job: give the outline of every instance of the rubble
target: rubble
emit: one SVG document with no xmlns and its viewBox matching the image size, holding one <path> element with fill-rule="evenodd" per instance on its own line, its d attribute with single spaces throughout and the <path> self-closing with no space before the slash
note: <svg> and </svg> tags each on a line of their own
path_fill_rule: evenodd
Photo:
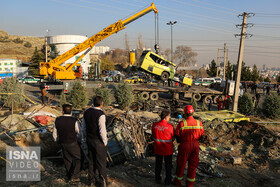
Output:
<svg viewBox="0 0 280 187">
<path fill-rule="evenodd" d="M 242 121 L 238 123 L 231 123 L 223 122 L 217 119 L 216 120 L 203 122 L 205 130 L 205 133 L 201 141 L 201 157 L 207 160 L 212 160 L 218 159 L 218 162 L 225 163 L 230 163 L 244 165 L 256 169 L 256 170 L 261 169 L 268 168 L 271 162 L 280 159 L 280 136 L 274 132 L 270 130 L 259 124 L 246 121 Z M 279 164 L 275 166 L 275 171 L 280 168 Z"/>
</svg>

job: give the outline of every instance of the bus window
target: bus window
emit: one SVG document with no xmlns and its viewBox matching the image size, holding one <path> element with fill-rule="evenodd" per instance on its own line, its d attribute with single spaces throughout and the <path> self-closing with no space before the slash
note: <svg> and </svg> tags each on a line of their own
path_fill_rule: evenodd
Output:
<svg viewBox="0 0 280 187">
<path fill-rule="evenodd" d="M 159 63 L 159 62 L 161 59 L 160 58 L 156 56 L 151 53 L 150 56 L 150 58 L 152 58 L 154 62 Z"/>
</svg>

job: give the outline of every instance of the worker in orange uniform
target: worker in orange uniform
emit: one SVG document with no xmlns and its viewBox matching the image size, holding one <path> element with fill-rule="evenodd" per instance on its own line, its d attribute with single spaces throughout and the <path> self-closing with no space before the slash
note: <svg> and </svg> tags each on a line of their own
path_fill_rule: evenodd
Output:
<svg viewBox="0 0 280 187">
<path fill-rule="evenodd" d="M 176 130 L 175 131 L 175 137 L 178 143 L 180 143 L 178 150 L 177 162 L 176 177 L 174 180 L 174 184 L 177 186 L 182 186 L 181 182 L 183 178 L 186 162 L 188 162 L 188 168 L 186 182 L 186 186 L 188 187 L 192 187 L 195 181 L 196 169 L 198 167 L 199 161 L 199 143 L 198 141 L 203 134 L 204 133 L 204 129 L 202 124 L 200 120 L 195 120 L 193 117 L 194 110 L 192 106 L 191 105 L 187 105 L 184 109 L 185 117 L 177 126 Z"/>
<path fill-rule="evenodd" d="M 170 119 L 170 111 L 166 110 L 163 110 L 161 114 L 161 121 L 157 122 L 152 125 L 152 133 L 154 140 L 154 150 L 156 158 L 155 171 L 155 179 L 157 184 L 161 184 L 161 176 L 162 162 L 164 158 L 166 175 L 165 180 L 165 185 L 170 185 L 172 182 L 172 162 L 173 148 L 174 134 L 174 130 L 173 125 L 169 124 L 168 122 Z"/>
</svg>

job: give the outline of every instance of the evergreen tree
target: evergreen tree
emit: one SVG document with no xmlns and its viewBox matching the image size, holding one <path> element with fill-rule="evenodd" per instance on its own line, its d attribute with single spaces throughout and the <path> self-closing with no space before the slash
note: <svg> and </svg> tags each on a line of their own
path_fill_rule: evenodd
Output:
<svg viewBox="0 0 280 187">
<path fill-rule="evenodd" d="M 69 101 L 73 106 L 75 108 L 81 108 L 85 107 L 88 103 L 88 101 L 86 89 L 81 83 L 81 82 L 76 81 L 73 85 L 72 91 L 70 93 L 69 97 Z"/>
<path fill-rule="evenodd" d="M 233 70 L 234 66 L 232 65 L 231 65 L 230 61 L 228 61 L 228 65 L 226 71 L 226 77 L 228 80 L 232 80 L 235 79 L 231 76 L 233 76 L 232 73 L 233 71 L 234 73 L 234 68 Z"/>
<path fill-rule="evenodd" d="M 210 64 L 209 68 L 207 70 L 207 74 L 211 77 L 215 77 L 217 72 L 217 66 L 215 60 L 213 59 Z"/>
<path fill-rule="evenodd" d="M 254 64 L 252 72 L 251 80 L 255 82 L 259 79 L 259 74 L 256 64 Z"/>
<path fill-rule="evenodd" d="M 60 106 L 61 108 L 64 104 L 68 104 L 66 95 L 63 91 L 60 97 Z"/>
<path fill-rule="evenodd" d="M 51 50 L 50 55 L 50 59 L 52 60 L 59 56 L 59 51 L 57 51 L 57 49 L 55 45 L 50 45 Z"/>
<path fill-rule="evenodd" d="M 267 76 L 264 80 L 264 82 L 271 82 L 270 78 L 268 77 Z"/>
<path fill-rule="evenodd" d="M 29 73 L 34 76 L 36 77 L 39 76 L 39 64 L 40 62 L 44 62 L 45 60 L 44 52 L 43 54 L 42 51 L 37 49 L 37 47 L 35 47 L 35 49 L 31 58 L 31 63 L 32 63 L 29 67 Z"/>
<path fill-rule="evenodd" d="M 110 89 L 109 89 L 106 87 L 101 86 L 103 87 L 99 88 L 94 88 L 93 90 L 95 94 L 94 97 L 99 96 L 101 96 L 103 99 L 104 106 L 107 106 L 111 104 L 111 99 L 112 95 Z"/>
<path fill-rule="evenodd" d="M 118 85 L 115 92 L 115 96 L 116 100 L 119 105 L 121 109 L 123 109 L 130 106 L 134 99 L 134 96 L 132 88 L 128 83 L 124 83 L 119 85 Z"/>
</svg>

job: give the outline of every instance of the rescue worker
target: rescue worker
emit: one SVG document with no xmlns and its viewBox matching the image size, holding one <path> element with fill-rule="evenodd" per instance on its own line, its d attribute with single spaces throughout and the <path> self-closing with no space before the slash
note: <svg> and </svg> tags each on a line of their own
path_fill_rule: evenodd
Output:
<svg viewBox="0 0 280 187">
<path fill-rule="evenodd" d="M 42 102 L 43 105 L 46 105 L 46 101 L 47 99 L 46 94 L 47 96 L 46 88 L 44 85 L 41 90 Z"/>
<path fill-rule="evenodd" d="M 107 146 L 108 138 L 107 140 L 106 121 L 106 117 L 102 109 L 103 105 L 103 98 L 97 95 L 94 99 L 94 107 L 87 109 L 84 113 L 82 125 L 83 132 L 86 136 L 86 141 L 88 146 L 89 168 L 88 174 L 90 182 L 92 186 L 99 183 L 99 186 L 103 187 L 108 185 L 109 183 L 107 180 L 106 166 L 107 150 Z M 96 181 L 96 170 L 100 171 L 99 172 L 99 181 Z"/>
<path fill-rule="evenodd" d="M 155 179 L 157 184 L 161 184 L 161 172 L 163 159 L 164 159 L 165 165 L 165 174 L 166 172 L 165 181 L 165 185 L 170 185 L 172 182 L 172 175 L 171 177 L 172 169 L 172 162 L 173 148 L 174 134 L 174 130 L 173 125 L 169 124 L 168 122 L 170 119 L 170 111 L 166 110 L 163 110 L 161 114 L 161 121 L 157 122 L 152 125 L 152 134 L 154 141 L 154 150 L 156 159 L 155 168 Z"/>
<path fill-rule="evenodd" d="M 76 182 L 80 181 L 79 176 L 80 178 L 80 169 L 81 151 L 78 143 L 82 140 L 83 136 L 82 134 L 80 125 L 76 118 L 72 117 L 71 112 L 72 114 L 72 106 L 68 104 L 64 104 L 63 107 L 63 116 L 56 118 L 55 123 L 53 129 L 53 136 L 54 140 L 60 142 L 62 148 L 63 154 L 63 159 L 65 166 L 68 179 L 74 182 Z"/>
<path fill-rule="evenodd" d="M 182 184 L 181 183 L 183 179 L 186 162 L 188 162 L 188 168 L 186 182 L 186 186 L 188 187 L 192 187 L 195 181 L 196 171 L 197 166 L 198 168 L 199 160 L 199 143 L 198 141 L 203 134 L 204 133 L 204 129 L 202 124 L 200 120 L 195 120 L 193 117 L 194 110 L 192 106 L 191 105 L 187 105 L 184 109 L 185 117 L 181 122 L 179 122 L 175 131 L 175 137 L 178 143 L 179 143 L 177 160 L 176 177 L 173 183 L 177 186 L 181 186 Z"/>
</svg>

